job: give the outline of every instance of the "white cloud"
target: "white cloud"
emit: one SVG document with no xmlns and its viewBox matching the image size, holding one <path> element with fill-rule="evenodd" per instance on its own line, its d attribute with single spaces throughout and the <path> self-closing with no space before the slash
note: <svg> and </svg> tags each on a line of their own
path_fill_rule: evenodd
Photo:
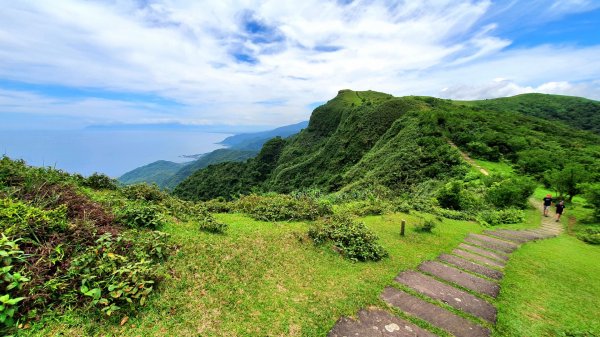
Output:
<svg viewBox="0 0 600 337">
<path fill-rule="evenodd" d="M 387 1 L 355 1 L 348 5 L 314 0 L 295 2 L 245 0 L 204 2 L 180 0 L 89 2 L 59 0 L 51 2 L 39 1 L 6 2 L 0 14 L 0 79 L 130 93 L 154 94 L 183 104 L 174 108 L 145 103 L 93 98 L 49 98 L 39 93 L 20 100 L 13 91 L 10 99 L 0 97 L 0 111 L 64 114 L 88 119 L 130 122 L 141 121 L 172 120 L 193 123 L 205 122 L 280 125 L 308 118 L 308 103 L 330 99 L 341 88 L 381 90 L 397 95 L 412 94 L 436 95 L 445 87 L 456 95 L 479 97 L 493 93 L 522 92 L 523 88 L 553 90 L 558 93 L 581 93 L 597 98 L 597 84 L 584 84 L 600 77 L 600 48 L 595 46 L 583 48 L 552 46 L 506 50 L 511 41 L 494 35 L 496 24 L 482 26 L 477 23 L 490 12 L 491 1 L 447 0 L 399 3 Z M 554 11 L 564 13 L 581 5 L 590 7 L 589 1 L 572 1 L 559 6 Z M 256 60 L 255 64 L 235 61 L 234 53 Z M 511 85 L 488 82 L 497 77 L 509 78 Z M 244 24 L 254 25 L 255 32 L 244 28 Z M 281 104 L 259 104 L 275 100 Z M 464 95 L 455 89 L 462 88 Z"/>
</svg>

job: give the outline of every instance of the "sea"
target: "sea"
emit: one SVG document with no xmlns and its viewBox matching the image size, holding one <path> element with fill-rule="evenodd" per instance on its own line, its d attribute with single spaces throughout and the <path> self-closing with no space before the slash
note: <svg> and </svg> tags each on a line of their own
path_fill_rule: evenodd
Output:
<svg viewBox="0 0 600 337">
<path fill-rule="evenodd" d="M 79 173 L 86 176 L 98 172 L 116 178 L 131 170 L 158 160 L 166 160 L 176 162 L 187 162 L 195 158 L 185 157 L 210 152 L 224 146 L 216 144 L 232 134 L 211 133 L 183 130 L 172 131 L 125 130 L 87 130 L 0 130 L 0 156 L 5 155 L 13 159 L 23 159 L 31 166 L 49 166 L 72 173 Z"/>
</svg>

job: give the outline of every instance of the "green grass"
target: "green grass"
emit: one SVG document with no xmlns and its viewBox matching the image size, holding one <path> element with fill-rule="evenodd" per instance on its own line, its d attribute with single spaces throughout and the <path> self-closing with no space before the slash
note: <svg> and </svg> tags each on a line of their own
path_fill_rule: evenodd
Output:
<svg viewBox="0 0 600 337">
<path fill-rule="evenodd" d="M 355 315 L 360 308 L 371 305 L 381 305 L 379 295 L 400 271 L 416 267 L 422 261 L 434 258 L 443 252 L 449 252 L 463 240 L 467 233 L 480 232 L 483 228 L 471 222 L 446 220 L 430 234 L 414 232 L 414 225 L 419 221 L 416 215 L 397 214 L 365 217 L 364 221 L 380 238 L 380 242 L 391 256 L 379 262 L 355 263 L 345 260 L 329 249 L 315 247 L 309 242 L 300 242 L 295 233 L 305 233 L 308 227 L 306 223 L 268 223 L 256 221 L 240 214 L 220 214 L 216 218 L 231 225 L 227 235 L 213 235 L 200 232 L 193 224 L 186 223 L 168 226 L 165 230 L 172 234 L 174 242 L 180 245 L 179 250 L 166 266 L 170 274 L 163 284 L 159 293 L 154 295 L 147 308 L 123 325 L 101 323 L 84 316 L 73 314 L 59 317 L 41 330 L 29 330 L 29 335 L 47 335 L 82 336 L 88 335 L 115 336 L 325 336 L 340 316 Z M 402 239 L 399 235 L 401 218 L 407 220 L 406 236 Z"/>
<path fill-rule="evenodd" d="M 508 176 L 513 175 L 514 173 L 513 167 L 505 161 L 494 162 L 477 159 L 473 159 L 477 164 L 487 171 L 492 174 L 500 174 Z"/>
<path fill-rule="evenodd" d="M 569 236 L 562 235 L 558 238 L 527 244 L 515 252 L 505 270 L 505 277 L 501 283 L 502 291 L 498 299 L 498 323 L 493 336 L 511 337 L 532 336 L 600 336 L 600 287 L 600 247 L 588 245 Z"/>
</svg>

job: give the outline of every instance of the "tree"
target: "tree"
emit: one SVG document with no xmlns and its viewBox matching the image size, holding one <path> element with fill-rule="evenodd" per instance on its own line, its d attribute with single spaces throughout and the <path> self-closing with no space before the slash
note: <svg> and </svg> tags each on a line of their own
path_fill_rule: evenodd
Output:
<svg viewBox="0 0 600 337">
<path fill-rule="evenodd" d="M 583 189 L 585 194 L 584 194 L 588 204 L 592 206 L 594 210 L 594 217 L 596 220 L 600 220 L 600 183 L 591 183 L 589 184 L 585 184 L 581 186 Z"/>
<path fill-rule="evenodd" d="M 589 180 L 585 166 L 578 164 L 568 164 L 561 170 L 552 170 L 547 172 L 544 176 L 546 180 L 552 188 L 558 192 L 560 196 L 568 196 L 568 201 L 572 201 L 574 196 L 582 193 L 582 184 Z"/>
</svg>

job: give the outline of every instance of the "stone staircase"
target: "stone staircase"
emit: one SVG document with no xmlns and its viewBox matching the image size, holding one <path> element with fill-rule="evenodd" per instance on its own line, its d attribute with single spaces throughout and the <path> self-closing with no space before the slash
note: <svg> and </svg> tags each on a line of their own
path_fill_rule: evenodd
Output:
<svg viewBox="0 0 600 337">
<path fill-rule="evenodd" d="M 328 337 L 394 337 L 437 336 L 436 331 L 444 331 L 457 337 L 483 337 L 491 335 L 491 329 L 496 322 L 497 310 L 491 302 L 500 292 L 499 280 L 503 277 L 503 269 L 507 262 L 511 253 L 521 245 L 531 241 L 555 237 L 561 233 L 563 227 L 551 218 L 543 218 L 541 227 L 530 230 L 488 230 L 481 234 L 471 234 L 450 254 L 442 254 L 434 261 L 423 262 L 416 270 L 403 271 L 395 278 L 393 286 L 386 287 L 381 294 L 381 299 L 390 306 L 385 310 L 378 308 L 369 308 L 360 310 L 356 319 L 341 317 L 329 333 Z M 393 313 L 401 312 L 403 316 L 410 316 L 425 322 L 424 326 L 431 326 L 430 331 L 422 328 Z"/>
</svg>

